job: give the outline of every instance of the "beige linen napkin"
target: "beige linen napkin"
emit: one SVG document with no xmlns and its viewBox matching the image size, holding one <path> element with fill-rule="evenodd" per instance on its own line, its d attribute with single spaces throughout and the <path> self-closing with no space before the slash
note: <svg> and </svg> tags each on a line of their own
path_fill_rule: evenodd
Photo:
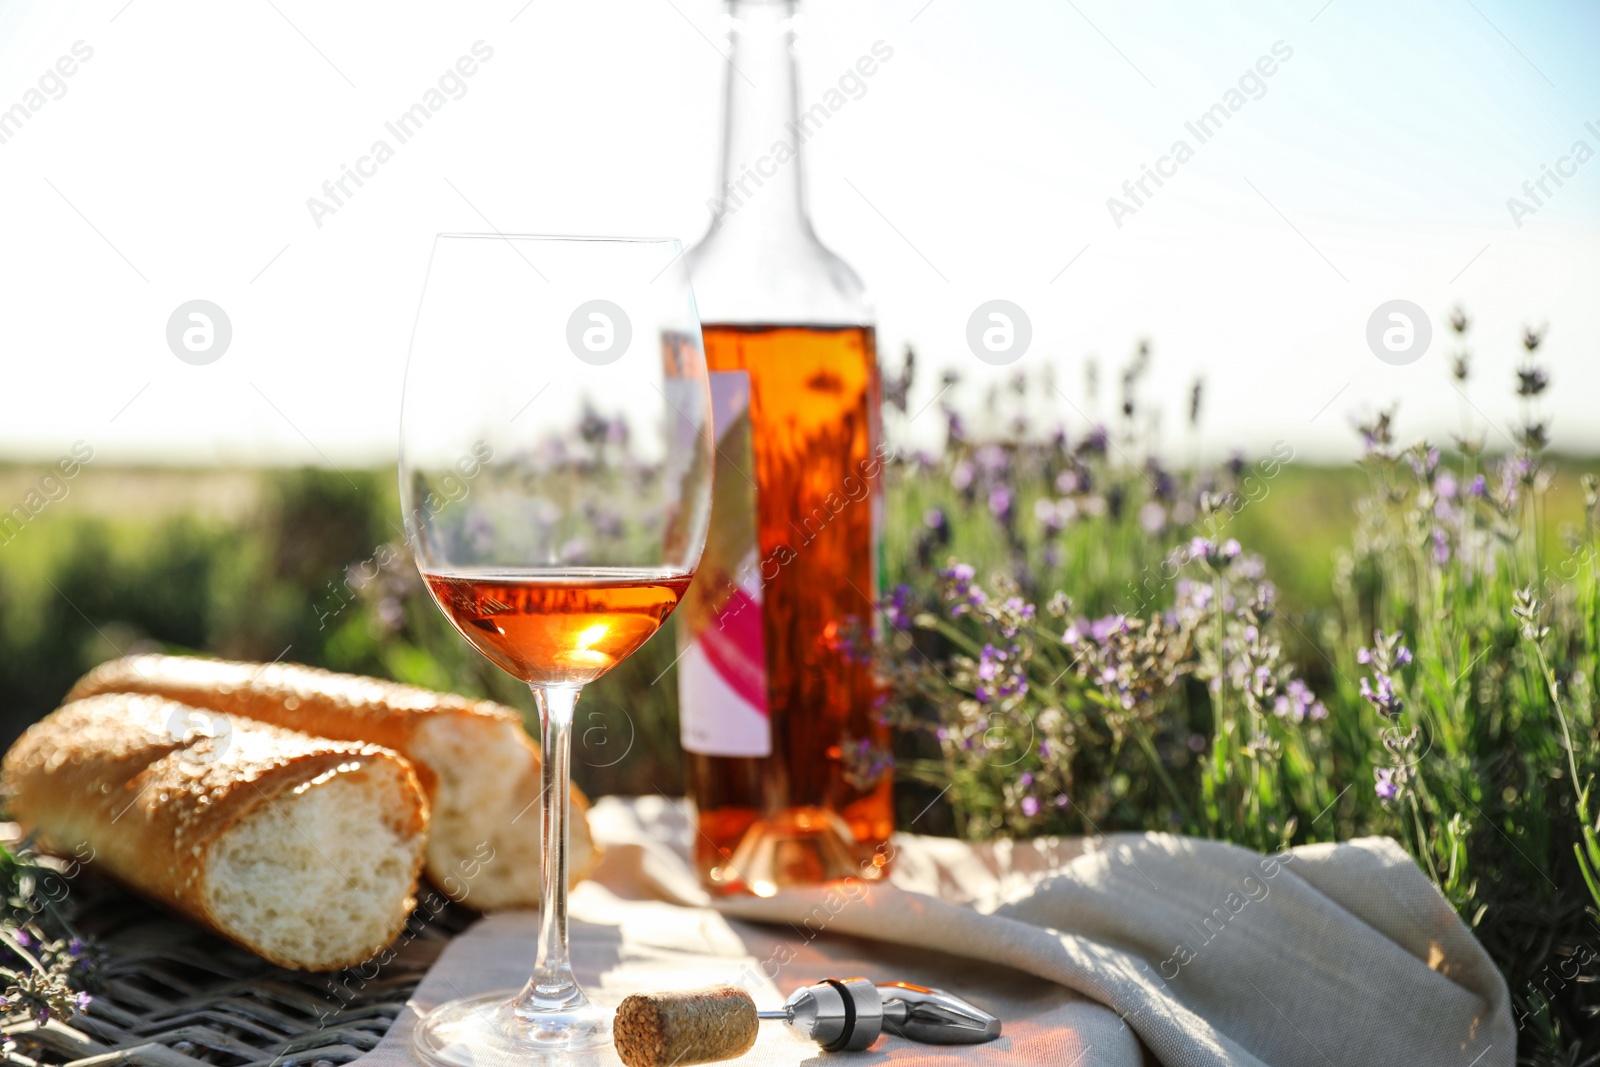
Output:
<svg viewBox="0 0 1600 1067">
<path fill-rule="evenodd" d="M 975 845 L 897 834 L 892 880 L 712 903 L 700 890 L 686 857 L 691 830 L 680 807 L 657 798 L 606 798 L 590 811 L 591 828 L 606 854 L 596 873 L 572 894 L 573 959 L 580 979 L 597 998 L 614 1003 L 629 992 L 726 982 L 748 988 L 760 1008 L 775 1008 L 794 987 L 826 977 L 859 975 L 945 987 L 1003 1018 L 1004 1036 L 990 1045 L 940 1048 L 885 1037 L 867 1052 L 831 1058 L 769 1023 L 745 1064 L 856 1063 L 991 1063 L 1137 1067 L 1148 1059 L 1168 1065 L 1498 1067 L 1515 1062 L 1515 1037 L 1506 985 L 1483 950 L 1405 853 L 1387 838 L 1305 846 L 1268 858 L 1229 845 L 1157 834 Z M 415 1062 L 408 1046 L 415 1013 L 454 997 L 521 983 L 531 968 L 537 916 L 510 912 L 487 917 L 456 940 L 435 965 L 388 1036 L 361 1064 L 379 1067 Z M 588 1060 L 617 1063 L 605 1052 Z"/>
</svg>

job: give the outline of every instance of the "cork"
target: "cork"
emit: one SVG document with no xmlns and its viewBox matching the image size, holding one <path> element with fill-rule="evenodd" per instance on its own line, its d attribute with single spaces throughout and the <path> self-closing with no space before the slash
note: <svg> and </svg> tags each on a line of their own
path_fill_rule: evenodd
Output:
<svg viewBox="0 0 1600 1067">
<path fill-rule="evenodd" d="M 730 985 L 698 989 L 630 995 L 618 1006 L 613 1027 L 615 1048 L 626 1067 L 680 1067 L 735 1058 L 751 1050 L 757 1038 L 758 1020 L 755 1004 L 747 993 Z"/>
</svg>

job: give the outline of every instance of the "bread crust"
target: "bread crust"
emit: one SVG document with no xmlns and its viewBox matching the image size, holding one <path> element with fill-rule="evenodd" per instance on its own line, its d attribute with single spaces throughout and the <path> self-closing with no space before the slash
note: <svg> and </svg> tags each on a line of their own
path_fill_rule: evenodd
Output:
<svg viewBox="0 0 1600 1067">
<path fill-rule="evenodd" d="M 226 929 L 209 906 L 204 890 L 213 848 L 242 818 L 290 793 L 339 775 L 392 777 L 402 783 L 400 802 L 386 813 L 400 838 L 416 842 L 411 870 L 412 888 L 423 861 L 422 840 L 430 820 L 426 798 L 408 761 L 378 745 L 329 740 L 248 720 L 228 723 L 225 731 L 205 731 L 205 712 L 154 696 L 108 693 L 70 703 L 30 727 L 6 755 L 0 773 L 13 818 L 47 848 L 72 852 L 87 844 L 96 864 L 133 888 L 282 966 L 308 968 L 308 961 L 288 957 L 242 931 Z M 318 961 L 308 969 L 337 969 L 359 963 L 389 944 L 401 931 L 412 903 L 401 898 L 382 923 L 382 936 L 348 958 Z"/>
<path fill-rule="evenodd" d="M 507 706 L 394 682 L 286 663 L 265 664 L 152 654 L 107 661 L 87 674 L 68 692 L 67 701 L 104 693 L 127 692 L 153 694 L 196 706 L 337 740 L 374 743 L 394 750 L 411 761 L 435 811 L 436 833 L 441 827 L 439 796 L 441 773 L 468 778 L 472 767 L 438 768 L 429 763 L 438 750 L 423 738 L 428 724 L 441 722 L 496 724 L 492 734 L 520 747 L 525 765 L 519 778 L 506 793 L 506 812 L 482 812 L 481 825 L 468 832 L 475 840 L 431 840 L 426 868 L 431 881 L 453 898 L 483 909 L 538 906 L 538 812 L 526 808 L 541 792 L 539 749 L 522 727 L 521 713 Z M 571 790 L 571 881 L 586 877 L 598 859 L 587 825 L 588 800 L 574 784 Z M 486 844 L 502 866 L 469 885 L 461 867 L 478 870 L 471 858 Z"/>
</svg>

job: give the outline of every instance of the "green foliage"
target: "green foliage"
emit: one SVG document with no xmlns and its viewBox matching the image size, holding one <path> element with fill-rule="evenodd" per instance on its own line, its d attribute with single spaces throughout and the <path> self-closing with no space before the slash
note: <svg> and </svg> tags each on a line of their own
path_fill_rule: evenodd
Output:
<svg viewBox="0 0 1600 1067">
<path fill-rule="evenodd" d="M 1600 765 L 1594 673 L 1600 666 L 1599 480 L 1547 462 L 1535 402 L 1547 379 L 1530 361 L 1539 339 L 1531 335 L 1518 387 L 1525 406 L 1515 452 L 1495 459 L 1467 432 L 1448 457 L 1424 445 L 1397 452 L 1389 412 L 1366 424 L 1359 496 L 1340 502 L 1355 518 L 1327 553 L 1322 595 L 1296 578 L 1300 611 L 1280 612 L 1271 577 L 1308 568 L 1260 561 L 1231 541 L 1271 527 L 1266 511 L 1294 524 L 1297 537 L 1328 538 L 1267 498 L 1297 491 L 1274 462 L 1170 474 L 1155 461 L 1129 389 L 1122 421 L 1074 442 L 1023 431 L 982 445 L 964 439 L 957 416 L 942 456 L 903 463 L 899 492 L 927 511 L 922 523 L 897 530 L 900 586 L 888 608 L 892 719 L 920 740 L 901 775 L 928 788 L 947 786 L 953 831 L 971 838 L 1165 828 L 1265 848 L 1383 833 L 1401 841 L 1502 967 L 1513 997 L 1525 1063 L 1583 1063 L 1599 1059 L 1600 834 L 1591 790 Z M 1549 519 L 1563 501 L 1581 522 L 1558 534 Z"/>
<path fill-rule="evenodd" d="M 1159 828 L 1211 835 L 1268 850 L 1296 838 L 1297 820 L 1316 815 L 1333 801 L 1324 709 L 1287 653 L 1275 588 L 1259 558 L 1244 554 L 1229 529 L 1252 501 L 1262 501 L 1283 467 L 1277 458 L 1177 478 L 1152 461 L 1135 469 L 1096 432 L 1070 450 L 1060 439 L 1010 445 L 1003 453 L 955 440 L 946 450 L 943 470 L 905 468 L 900 475 L 929 485 L 948 480 L 957 492 L 934 507 L 911 553 L 929 564 L 944 529 L 988 525 L 1007 559 L 992 562 L 983 580 L 971 565 L 951 564 L 931 588 L 928 569 L 897 591 L 890 606 L 892 718 L 904 728 L 932 735 L 936 756 L 904 760 L 903 773 L 931 784 L 949 784 L 957 831 L 967 837 Z M 1007 507 L 1007 492 L 1042 503 L 1026 525 Z"/>
</svg>

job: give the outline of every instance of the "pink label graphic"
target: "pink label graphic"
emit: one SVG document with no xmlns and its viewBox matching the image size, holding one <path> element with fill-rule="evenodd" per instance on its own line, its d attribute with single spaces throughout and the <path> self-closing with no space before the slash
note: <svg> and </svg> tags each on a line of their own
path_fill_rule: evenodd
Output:
<svg viewBox="0 0 1600 1067">
<path fill-rule="evenodd" d="M 768 703 L 766 684 L 762 619 L 759 595 L 753 597 L 738 588 L 717 616 L 717 625 L 700 634 L 700 647 L 707 660 L 732 690 L 753 707 L 766 714 Z"/>
<path fill-rule="evenodd" d="M 681 740 L 685 750 L 706 755 L 760 758 L 772 754 L 764 641 L 755 488 L 742 472 L 754 469 L 749 420 L 749 379 L 744 371 L 711 373 L 710 384 L 718 452 L 711 527 L 700 569 L 678 611 L 680 648 L 679 677 Z"/>
</svg>

